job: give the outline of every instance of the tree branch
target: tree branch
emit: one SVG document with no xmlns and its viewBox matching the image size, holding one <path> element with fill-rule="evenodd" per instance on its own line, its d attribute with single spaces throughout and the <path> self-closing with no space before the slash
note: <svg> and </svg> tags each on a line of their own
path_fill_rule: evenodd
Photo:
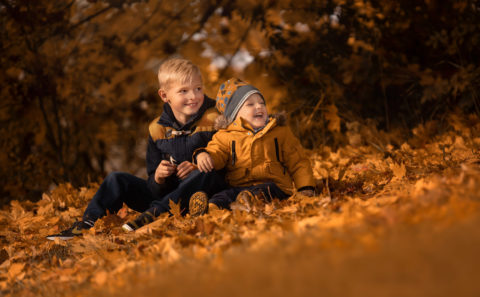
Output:
<svg viewBox="0 0 480 297">
<path fill-rule="evenodd" d="M 72 30 L 81 25 L 104 13 L 114 7 L 112 6 L 107 6 L 99 11 L 81 20 L 77 23 L 73 25 L 68 29 L 71 30 Z"/>
<path fill-rule="evenodd" d="M 233 55 L 229 58 L 227 63 L 225 67 L 223 68 L 221 73 L 219 74 L 218 78 L 220 78 L 224 76 L 227 70 L 230 66 L 236 54 L 240 51 L 241 47 L 245 41 L 248 36 L 248 34 L 253 24 L 253 22 L 250 22 L 250 23 L 239 42 L 235 50 Z"/>
</svg>

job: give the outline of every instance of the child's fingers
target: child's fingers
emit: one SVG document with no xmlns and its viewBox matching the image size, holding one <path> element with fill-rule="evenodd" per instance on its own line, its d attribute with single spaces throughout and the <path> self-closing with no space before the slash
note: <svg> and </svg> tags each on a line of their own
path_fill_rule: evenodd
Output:
<svg viewBox="0 0 480 297">
<path fill-rule="evenodd" d="M 171 175 L 173 173 L 170 173 L 166 171 L 161 171 L 159 172 L 158 172 L 157 176 L 160 178 L 165 178 Z"/>
<path fill-rule="evenodd" d="M 177 177 L 181 178 L 181 179 L 190 173 L 193 169 L 192 169 L 185 167 L 183 168 L 178 170 L 177 173 Z"/>
<path fill-rule="evenodd" d="M 209 172 L 213 170 L 214 168 L 212 159 L 208 156 L 208 157 L 202 159 L 202 163 L 204 168 Z"/>
<path fill-rule="evenodd" d="M 192 171 L 196 169 L 196 166 L 191 163 L 187 161 L 183 162 L 177 167 L 177 176 L 182 179 L 187 177 Z"/>
<path fill-rule="evenodd" d="M 202 161 L 199 161 L 197 164 L 198 168 L 200 172 L 206 172 L 205 169 L 205 168 Z"/>
<path fill-rule="evenodd" d="M 179 166 L 178 164 L 177 171 L 178 173 L 178 171 L 193 170 L 195 168 L 195 167 L 196 166 L 191 163 L 187 161 L 182 162 Z"/>
<path fill-rule="evenodd" d="M 182 162 L 179 166 L 178 164 L 177 169 L 178 171 L 187 169 L 192 168 L 195 166 L 191 163 L 187 161 Z"/>
<path fill-rule="evenodd" d="M 214 166 L 213 161 L 211 157 L 209 157 L 208 159 L 207 157 L 207 161 L 206 159 L 209 169 L 212 170 L 214 169 Z"/>
<path fill-rule="evenodd" d="M 175 172 L 175 167 L 164 166 L 160 165 L 157 169 L 156 171 L 156 175 L 161 178 L 163 178 L 167 177 L 171 175 Z"/>
<path fill-rule="evenodd" d="M 184 173 L 186 172 L 178 173 L 177 171 L 177 177 L 181 179 L 183 179 L 189 174 Z"/>
<path fill-rule="evenodd" d="M 210 166 L 212 165 L 208 162 L 208 158 L 207 160 L 204 160 L 203 167 L 204 165 L 205 172 L 211 172 L 213 170 L 213 166 Z"/>
<path fill-rule="evenodd" d="M 173 168 L 174 170 L 175 166 L 175 165 L 166 160 L 162 160 L 160 164 L 158 165 L 160 166 L 168 168 Z"/>
<path fill-rule="evenodd" d="M 201 166 L 201 172 L 207 173 L 205 172 L 210 172 L 211 170 L 208 165 L 205 164 L 205 162 L 202 162 L 201 165 L 199 163 L 199 169 Z"/>
</svg>

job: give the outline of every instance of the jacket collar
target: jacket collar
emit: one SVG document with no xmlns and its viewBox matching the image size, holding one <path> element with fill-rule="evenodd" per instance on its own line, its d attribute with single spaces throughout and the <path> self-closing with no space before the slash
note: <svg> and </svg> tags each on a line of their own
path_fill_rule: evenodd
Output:
<svg viewBox="0 0 480 297">
<path fill-rule="evenodd" d="M 227 130 L 234 131 L 244 131 L 242 132 L 248 131 L 252 131 L 253 133 L 254 129 L 251 126 L 247 121 L 240 117 L 238 117 L 238 118 L 229 125 L 228 124 Z M 275 117 L 269 116 L 269 121 L 266 126 L 262 129 L 263 133 L 267 132 L 274 127 L 277 126 L 277 120 Z"/>
<path fill-rule="evenodd" d="M 205 95 L 204 97 L 204 101 L 198 112 L 191 118 L 189 120 L 186 124 L 182 126 L 176 119 L 173 113 L 171 106 L 167 103 L 164 104 L 163 111 L 159 120 L 158 123 L 163 126 L 175 128 L 173 129 L 178 130 L 190 130 L 195 122 L 197 122 L 203 115 L 206 110 L 214 106 L 215 106 L 216 102 Z"/>
</svg>

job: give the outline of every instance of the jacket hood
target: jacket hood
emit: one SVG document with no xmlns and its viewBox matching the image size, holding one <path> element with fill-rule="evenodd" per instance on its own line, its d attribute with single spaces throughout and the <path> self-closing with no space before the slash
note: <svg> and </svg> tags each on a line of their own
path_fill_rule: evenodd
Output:
<svg viewBox="0 0 480 297">
<path fill-rule="evenodd" d="M 225 129 L 231 124 L 224 115 L 219 115 L 215 120 L 214 124 L 214 128 L 217 130 L 221 129 Z M 275 119 L 278 126 L 285 126 L 286 124 L 287 117 L 285 112 L 279 112 L 281 113 L 277 113 L 269 115 L 269 120 Z"/>
</svg>

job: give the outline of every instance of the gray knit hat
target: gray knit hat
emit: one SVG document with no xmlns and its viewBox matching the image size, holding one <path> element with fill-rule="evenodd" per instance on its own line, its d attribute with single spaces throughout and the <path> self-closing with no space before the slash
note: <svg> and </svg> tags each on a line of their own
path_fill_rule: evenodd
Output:
<svg viewBox="0 0 480 297">
<path fill-rule="evenodd" d="M 225 116 L 228 122 L 232 122 L 235 118 L 244 102 L 248 99 L 248 97 L 254 94 L 259 94 L 263 99 L 263 96 L 259 90 L 253 86 L 237 78 L 231 78 L 221 85 L 217 94 L 216 100 L 216 104 L 217 110 Z"/>
</svg>

